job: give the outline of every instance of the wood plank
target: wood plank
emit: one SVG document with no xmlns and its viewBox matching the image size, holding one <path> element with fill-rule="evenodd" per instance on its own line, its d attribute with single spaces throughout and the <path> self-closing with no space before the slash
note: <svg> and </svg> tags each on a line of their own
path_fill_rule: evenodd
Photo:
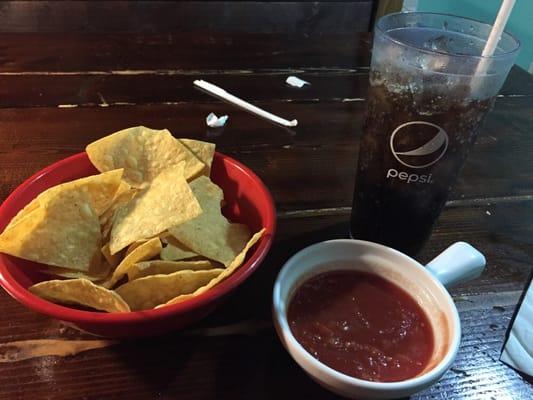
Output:
<svg viewBox="0 0 533 400">
<path fill-rule="evenodd" d="M 214 32 L 227 31 L 270 33 L 351 33 L 361 31 L 368 32 L 373 0 L 343 1 L 280 1 L 276 2 L 254 1 L 189 1 L 185 2 L 173 1 L 116 1 L 110 2 L 78 1 L 73 2 L 55 1 L 10 1 L 0 5 L 0 32 L 151 32 L 188 31 L 202 29 Z"/>
<path fill-rule="evenodd" d="M 43 72 L 63 71 L 72 72 L 80 71 L 147 70 L 192 70 L 205 68 L 219 70 L 239 70 L 285 68 L 320 68 L 324 67 L 353 68 L 369 66 L 370 40 L 368 34 L 339 35 L 267 34 L 185 32 L 164 34 L 150 33 L 71 33 L 67 35 L 59 33 L 0 33 L 0 72 L 38 71 Z"/>
<path fill-rule="evenodd" d="M 45 357 L 12 363 L 0 364 L 0 398 L 23 399 L 30 397 L 35 399 L 108 398 L 122 398 L 141 399 L 154 397 L 195 399 L 214 398 L 293 398 L 297 395 L 312 399 L 334 398 L 306 376 L 281 347 L 270 322 L 270 300 L 273 281 L 282 264 L 293 252 L 310 243 L 346 235 L 346 216 L 281 219 L 275 245 L 262 266 L 219 310 L 195 327 L 159 338 L 138 340 L 65 358 Z M 528 224 L 533 212 L 533 201 L 516 204 L 500 204 L 491 208 L 492 216 L 486 216 L 484 207 L 450 208 L 445 211 L 422 257 L 428 259 L 455 240 L 470 240 L 487 255 L 488 269 L 484 277 L 468 287 L 460 287 L 454 290 L 463 328 L 463 342 L 455 364 L 439 383 L 414 398 L 426 398 L 459 395 L 475 399 L 499 398 L 505 394 L 514 398 L 527 398 L 533 394 L 533 389 L 516 373 L 499 362 L 498 357 L 513 310 L 533 261 L 532 227 Z M 58 322 L 37 315 L 21 306 L 2 292 L 0 298 L 0 343 L 41 338 L 88 338 Z"/>
<path fill-rule="evenodd" d="M 84 149 L 86 144 L 104 135 L 129 126 L 141 124 L 156 128 L 168 128 L 178 137 L 193 137 L 216 142 L 220 150 L 244 162 L 260 175 L 273 193 L 280 211 L 351 206 L 359 137 L 362 123 L 363 102 L 310 104 L 258 102 L 266 108 L 289 119 L 297 118 L 301 125 L 293 131 L 278 127 L 224 103 L 185 104 L 123 107 L 6 109 L 0 110 L 0 166 L 4 172 L 0 187 L 0 198 L 4 199 L 20 182 L 46 165 Z M 449 199 L 458 200 L 491 197 L 533 195 L 533 166 L 529 151 L 533 126 L 531 102 L 528 98 L 501 98 L 482 129 L 479 139 L 467 161 L 461 177 Z M 204 117 L 212 111 L 218 114 L 230 114 L 229 125 L 222 130 L 206 129 Z"/>
<path fill-rule="evenodd" d="M 291 399 L 295 397 L 310 399 L 333 399 L 337 398 L 313 382 L 298 366 L 282 348 L 272 328 L 255 320 L 249 323 L 250 329 L 243 325 L 226 327 L 226 333 L 234 330 L 235 334 L 217 335 L 217 330 L 205 331 L 206 337 L 197 331 L 195 335 L 175 334 L 160 338 L 135 341 L 66 358 L 46 357 L 24 361 L 14 364 L 0 364 L 0 395 L 13 400 L 24 399 L 64 399 L 83 398 L 130 399 L 163 398 L 197 399 L 220 398 Z M 533 396 L 533 388 L 518 374 L 498 361 L 500 348 L 514 306 L 507 306 L 502 308 L 462 312 L 463 343 L 452 369 L 434 386 L 411 398 L 420 399 L 459 396 L 475 399 L 503 398 L 524 399 Z M 259 332 L 254 332 L 254 326 L 260 326 Z"/>
<path fill-rule="evenodd" d="M 533 397 L 533 387 L 518 374 L 499 361 L 500 350 L 503 345 L 503 339 L 513 311 L 514 305 L 509 306 L 498 306 L 486 310 L 465 312 L 460 313 L 461 321 L 463 328 L 463 337 L 462 344 L 455 363 L 452 368 L 438 383 L 414 398 L 426 399 L 444 396 L 451 398 L 463 396 L 469 399 L 483 400 L 488 399 L 498 399 L 508 397 L 515 399 L 525 399 Z"/>
<path fill-rule="evenodd" d="M 105 103 L 111 106 L 161 104 L 180 102 L 217 102 L 218 100 L 193 87 L 193 81 L 197 79 L 205 79 L 243 98 L 254 101 L 307 102 L 317 103 L 337 101 L 342 102 L 361 101 L 367 97 L 368 75 L 367 70 L 355 71 L 304 71 L 292 73 L 312 84 L 301 89 L 289 87 L 284 81 L 291 72 L 283 71 L 262 72 L 202 71 L 187 71 L 160 73 L 146 73 L 120 75 L 108 73 L 64 75 L 4 75 L 0 74 L 0 108 L 19 108 L 66 105 L 89 106 L 97 106 Z M 533 96 L 533 78 L 516 66 L 511 72 L 501 92 L 500 96 Z"/>
<path fill-rule="evenodd" d="M 98 106 L 104 102 L 111 106 L 157 104 L 165 104 L 179 102 L 215 102 L 219 101 L 193 86 L 193 80 L 203 79 L 220 86 L 228 91 L 251 101 L 319 102 L 363 100 L 366 96 L 368 81 L 368 74 L 366 70 L 361 72 L 316 72 L 292 73 L 312 84 L 301 89 L 291 87 L 284 82 L 290 73 L 286 71 L 277 72 L 255 73 L 204 71 L 172 73 L 163 74 L 143 73 L 136 75 L 97 74 L 67 75 L 0 75 L 0 108 L 15 107 L 19 108 L 63 105 Z"/>
</svg>

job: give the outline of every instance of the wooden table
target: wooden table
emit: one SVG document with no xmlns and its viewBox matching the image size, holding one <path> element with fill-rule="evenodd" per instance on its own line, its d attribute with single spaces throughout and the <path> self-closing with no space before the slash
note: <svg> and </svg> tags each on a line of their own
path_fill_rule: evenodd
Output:
<svg viewBox="0 0 533 400">
<path fill-rule="evenodd" d="M 334 397 L 309 379 L 284 351 L 273 330 L 270 313 L 271 291 L 277 271 L 289 256 L 306 245 L 326 239 L 346 237 L 368 77 L 370 39 L 368 35 L 311 36 L 244 34 L 21 34 L 0 34 L 0 199 L 4 199 L 26 177 L 50 163 L 82 150 L 87 142 L 122 128 L 139 124 L 172 130 L 173 134 L 217 142 L 218 149 L 242 161 L 259 174 L 274 195 L 278 212 L 277 241 L 260 269 L 215 313 L 193 328 L 159 338 L 130 341 L 68 357 L 41 357 L 13 363 L 0 363 L 0 399 L 100 399 L 315 398 L 325 399 Z M 468 240 L 485 254 L 489 264 L 481 279 L 452 289 L 463 323 L 463 343 L 455 364 L 440 382 L 414 398 L 532 399 L 533 389 L 521 376 L 498 361 L 504 335 L 533 263 L 533 78 L 515 67 L 485 124 L 447 206 L 419 260 L 425 263 L 454 241 Z M 0 295 L 0 343 L 47 338 L 79 339 L 87 336 L 25 308 L 2 291 Z M 299 119 L 300 125 L 292 131 L 280 128 L 193 89 L 192 80 L 204 78 L 285 117 Z M 204 118 L 210 112 L 230 115 L 229 124 L 222 130 L 206 129 Z M 283 83 L 290 73 L 312 82 L 312 86 L 296 90 Z"/>
</svg>

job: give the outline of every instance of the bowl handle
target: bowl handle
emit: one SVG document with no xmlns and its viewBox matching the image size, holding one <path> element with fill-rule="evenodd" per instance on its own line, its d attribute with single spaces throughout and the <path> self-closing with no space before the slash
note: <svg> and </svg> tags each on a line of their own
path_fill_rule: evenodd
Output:
<svg viewBox="0 0 533 400">
<path fill-rule="evenodd" d="M 482 274 L 486 264 L 486 260 L 483 254 L 466 242 L 456 242 L 441 253 L 426 265 L 427 269 L 446 287 L 450 287 L 462 282 L 477 278 Z"/>
</svg>

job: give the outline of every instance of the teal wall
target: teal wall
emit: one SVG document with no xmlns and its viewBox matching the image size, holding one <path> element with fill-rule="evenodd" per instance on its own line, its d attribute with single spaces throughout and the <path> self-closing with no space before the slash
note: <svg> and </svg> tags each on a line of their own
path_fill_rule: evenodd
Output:
<svg viewBox="0 0 533 400">
<path fill-rule="evenodd" d="M 493 23 L 502 0 L 418 0 L 417 11 L 429 11 L 447 13 L 476 19 L 491 23 Z M 516 0 L 512 13 L 505 29 L 520 40 L 521 44 L 521 49 L 518 57 L 516 63 L 523 68 L 532 72 L 533 64 L 533 0 Z"/>
</svg>

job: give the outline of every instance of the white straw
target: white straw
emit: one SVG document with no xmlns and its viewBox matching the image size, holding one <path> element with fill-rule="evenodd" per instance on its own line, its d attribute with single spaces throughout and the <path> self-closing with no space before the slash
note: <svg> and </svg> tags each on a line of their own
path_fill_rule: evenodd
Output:
<svg viewBox="0 0 533 400">
<path fill-rule="evenodd" d="M 499 11 L 492 28 L 482 53 L 482 57 L 489 57 L 493 55 L 496 49 L 512 10 L 516 0 L 503 0 Z M 475 74 L 477 76 L 484 74 L 487 68 L 487 59 L 482 58 L 478 64 Z"/>
<path fill-rule="evenodd" d="M 488 38 L 482 54 L 483 57 L 488 57 L 493 55 L 497 47 L 499 41 L 503 32 L 512 10 L 516 0 L 503 0 L 502 4 L 499 11 Z"/>
<path fill-rule="evenodd" d="M 257 115 L 279 124 L 288 127 L 295 127 L 298 123 L 296 119 L 289 121 L 264 110 L 249 103 L 229 93 L 223 89 L 211 83 L 201 80 L 195 80 L 194 84 L 208 92 Z"/>
</svg>

